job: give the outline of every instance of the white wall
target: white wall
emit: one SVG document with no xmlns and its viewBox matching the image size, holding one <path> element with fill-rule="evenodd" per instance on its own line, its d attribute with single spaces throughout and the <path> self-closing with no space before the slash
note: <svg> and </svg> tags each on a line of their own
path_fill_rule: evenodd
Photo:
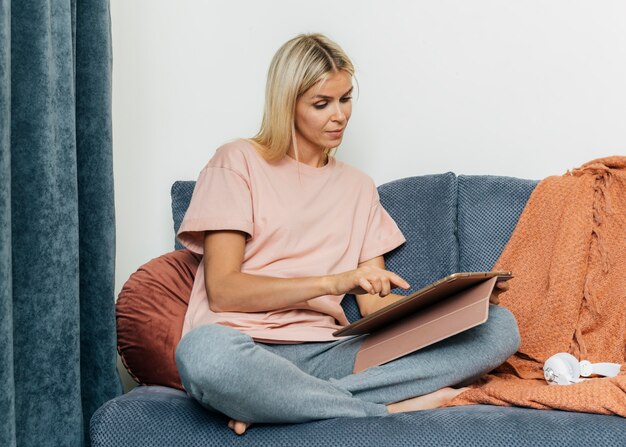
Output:
<svg viewBox="0 0 626 447">
<path fill-rule="evenodd" d="M 378 184 L 406 176 L 446 172 L 506 175 L 537 179 L 560 173 L 596 157 L 626 153 L 626 32 L 626 2 L 598 0 L 373 0 L 311 1 L 289 0 L 169 0 L 111 0 L 113 35 L 113 130 L 117 233 L 116 291 L 137 267 L 148 260 L 174 248 L 169 197 L 170 184 L 177 179 L 194 179 L 219 145 L 236 137 L 254 135 L 261 121 L 266 70 L 274 52 L 282 43 L 301 32 L 323 32 L 339 43 L 355 62 L 360 93 L 355 99 L 353 117 L 337 157 L 369 173 Z"/>
</svg>

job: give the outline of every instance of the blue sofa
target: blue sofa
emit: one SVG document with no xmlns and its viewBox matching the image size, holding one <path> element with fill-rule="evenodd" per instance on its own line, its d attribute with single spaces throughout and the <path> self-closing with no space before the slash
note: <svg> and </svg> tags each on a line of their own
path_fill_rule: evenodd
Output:
<svg viewBox="0 0 626 447">
<path fill-rule="evenodd" d="M 254 425 L 244 436 L 238 437 L 227 427 L 228 417 L 207 411 L 181 391 L 159 386 L 142 386 L 110 401 L 97 410 L 91 421 L 91 439 L 93 447 L 136 446 L 328 446 L 558 446 L 574 445 L 626 446 L 626 421 L 622 417 L 482 405 L 445 408 L 379 418 L 331 419 L 302 424 Z M 408 280 L 414 291 L 435 280 L 457 271 L 489 271 L 507 242 L 537 181 L 495 176 L 468 176 L 445 173 L 394 180 L 379 187 L 381 201 L 406 236 L 407 242 L 386 256 L 386 266 Z M 175 231 L 179 226 L 190 199 L 195 182 L 176 182 L 171 189 Z M 360 317 L 353 296 L 347 296 L 342 303 L 351 322 Z"/>
</svg>

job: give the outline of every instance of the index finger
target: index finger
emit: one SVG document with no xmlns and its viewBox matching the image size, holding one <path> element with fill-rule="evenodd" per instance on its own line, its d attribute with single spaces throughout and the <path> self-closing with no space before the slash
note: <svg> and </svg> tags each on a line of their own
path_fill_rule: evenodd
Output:
<svg viewBox="0 0 626 447">
<path fill-rule="evenodd" d="M 390 280 L 395 286 L 400 287 L 404 289 L 409 289 L 410 287 L 409 283 L 406 281 L 401 277 L 393 272 L 389 272 L 389 278 Z"/>
</svg>

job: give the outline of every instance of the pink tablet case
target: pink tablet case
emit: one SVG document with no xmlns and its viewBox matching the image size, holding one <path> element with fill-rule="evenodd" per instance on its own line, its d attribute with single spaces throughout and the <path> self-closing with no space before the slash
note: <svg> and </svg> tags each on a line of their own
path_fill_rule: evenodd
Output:
<svg viewBox="0 0 626 447">
<path fill-rule="evenodd" d="M 488 319 L 489 299 L 498 277 L 493 277 L 461 291 L 418 312 L 405 317 L 391 324 L 376 330 L 367 335 L 357 354 L 353 372 L 358 373 L 370 367 L 380 365 L 430 345 L 481 324 Z"/>
</svg>

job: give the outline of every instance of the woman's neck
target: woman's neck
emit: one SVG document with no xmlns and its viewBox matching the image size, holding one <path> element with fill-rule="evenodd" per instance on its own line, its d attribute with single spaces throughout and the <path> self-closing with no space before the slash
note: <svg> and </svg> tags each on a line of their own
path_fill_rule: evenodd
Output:
<svg viewBox="0 0 626 447">
<path fill-rule="evenodd" d="M 298 162 L 317 168 L 322 167 L 327 164 L 328 160 L 328 156 L 323 151 L 317 150 L 310 150 L 310 151 L 299 149 L 298 154 Z M 292 145 L 286 155 L 296 160 L 295 152 Z"/>
</svg>

